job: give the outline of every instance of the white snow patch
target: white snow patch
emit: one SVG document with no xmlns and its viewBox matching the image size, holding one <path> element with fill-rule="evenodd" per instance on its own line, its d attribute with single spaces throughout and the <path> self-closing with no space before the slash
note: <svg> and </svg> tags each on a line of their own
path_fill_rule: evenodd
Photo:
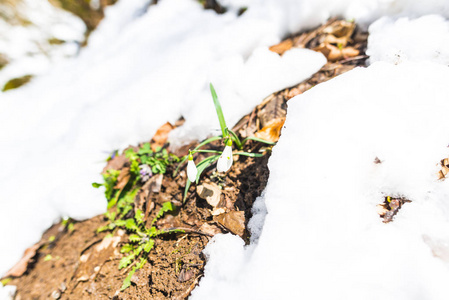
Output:
<svg viewBox="0 0 449 300">
<path fill-rule="evenodd" d="M 257 247 L 251 246 L 246 250 L 234 242 L 228 242 L 226 251 L 239 258 L 234 264 L 240 268 L 237 272 L 227 259 L 222 261 L 234 276 L 214 275 L 223 272 L 219 263 L 223 254 L 216 248 L 222 237 L 216 237 L 215 243 L 207 246 L 210 264 L 206 265 L 205 276 L 191 299 L 276 299 L 446 299 L 449 295 L 448 235 L 449 229 L 449 181 L 437 181 L 438 160 L 448 156 L 449 120 L 446 116 L 449 106 L 447 99 L 449 68 L 437 64 L 405 62 L 397 66 L 385 63 L 376 63 L 366 69 L 355 69 L 290 100 L 285 130 L 269 161 L 270 178 L 264 195 L 268 213 Z M 384 224 L 376 213 L 375 205 L 381 203 L 386 195 L 401 195 L 413 201 L 402 208 L 392 223 Z M 374 164 L 375 156 L 382 160 L 381 164 Z M 241 255 L 246 257 L 242 265 Z M 226 240 L 240 238 L 233 236 Z"/>
<path fill-rule="evenodd" d="M 382 61 L 386 61 L 397 64 L 403 61 L 431 61 L 449 66 L 449 22 L 439 15 L 429 15 L 417 19 L 401 18 L 397 20 L 388 17 L 384 17 L 372 24 L 369 28 L 370 34 L 368 40 L 369 49 L 366 54 L 370 56 L 370 62 Z"/>
<path fill-rule="evenodd" d="M 45 73 L 53 63 L 59 62 L 74 55 L 78 52 L 81 43 L 84 39 L 85 25 L 80 19 L 72 14 L 52 6 L 47 0 L 19 0 L 11 3 L 7 2 L 0 4 L 0 12 L 7 15 L 4 17 L 0 18 L 0 53 L 6 56 L 9 62 L 0 72 L 0 90 L 9 79 L 28 75 L 39 75 Z M 64 42 L 63 44 L 52 44 L 51 39 L 57 39 Z"/>
</svg>

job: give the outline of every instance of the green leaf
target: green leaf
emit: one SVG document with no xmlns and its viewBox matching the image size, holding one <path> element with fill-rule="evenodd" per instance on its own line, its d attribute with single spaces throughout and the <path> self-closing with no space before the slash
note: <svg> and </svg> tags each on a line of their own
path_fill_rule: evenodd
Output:
<svg viewBox="0 0 449 300">
<path fill-rule="evenodd" d="M 137 209 L 135 214 L 135 218 L 138 223 L 138 224 L 142 224 L 143 223 L 144 213 L 139 209 Z"/>
<path fill-rule="evenodd" d="M 190 188 L 191 182 L 188 178 L 187 180 L 186 185 L 185 187 L 183 199 L 183 203 L 185 202 L 189 188 Z"/>
<path fill-rule="evenodd" d="M 121 249 L 121 253 L 127 253 L 131 251 L 132 249 L 133 251 L 134 246 L 130 244 L 127 244 L 123 245 Z"/>
<path fill-rule="evenodd" d="M 137 231 L 138 229 L 138 227 L 135 222 L 134 219 L 131 218 L 126 220 L 125 227 L 129 230 L 133 231 Z"/>
<path fill-rule="evenodd" d="M 128 274 L 124 281 L 122 285 L 121 290 L 122 291 L 126 290 L 131 284 L 131 279 L 134 274 L 135 273 L 137 269 L 134 267 Z"/>
<path fill-rule="evenodd" d="M 237 155 L 239 155 L 251 157 L 261 157 L 265 155 L 262 153 L 257 153 L 241 152 L 236 152 L 232 154 Z"/>
<path fill-rule="evenodd" d="M 119 263 L 119 270 L 126 267 L 131 264 L 131 263 L 135 256 L 134 253 L 131 253 L 131 254 L 122 258 Z"/>
<path fill-rule="evenodd" d="M 132 234 L 129 236 L 129 240 L 132 242 L 138 242 L 142 239 L 141 236 L 140 236 L 136 234 Z"/>
<path fill-rule="evenodd" d="M 103 186 L 103 184 L 97 183 L 93 182 L 95 183 L 92 183 L 92 185 L 94 188 L 98 188 L 102 186 Z"/>
<path fill-rule="evenodd" d="M 143 155 L 147 154 L 152 155 L 153 153 L 153 151 L 152 151 L 150 143 L 149 144 L 148 142 L 143 144 L 142 148 L 139 149 L 138 153 L 139 155 Z"/>
<path fill-rule="evenodd" d="M 133 268 L 128 274 L 123 283 L 121 289 L 121 291 L 123 291 L 128 288 L 131 284 L 131 279 L 135 272 L 143 267 L 147 261 L 145 258 L 141 258 L 140 262 L 136 264 Z"/>
<path fill-rule="evenodd" d="M 146 231 L 148 236 L 152 237 L 155 236 L 156 236 L 157 232 L 157 230 L 154 226 L 152 227 Z"/>
<path fill-rule="evenodd" d="M 109 230 L 109 227 L 107 226 L 102 226 L 98 228 L 97 228 L 96 232 L 98 233 Z"/>
<path fill-rule="evenodd" d="M 147 260 L 146 258 L 141 258 L 140 262 L 137 263 L 136 266 L 137 269 L 140 269 L 146 264 Z"/>
<path fill-rule="evenodd" d="M 218 119 L 219 119 L 220 126 L 222 131 L 222 135 L 225 136 L 226 136 L 226 128 L 227 128 L 222 110 L 218 97 L 212 83 L 210 83 L 210 89 L 214 103 Z"/>
<path fill-rule="evenodd" d="M 153 239 L 149 239 L 149 241 L 145 244 L 144 249 L 145 252 L 148 253 L 150 252 L 154 245 L 154 241 Z"/>
<path fill-rule="evenodd" d="M 203 146 L 207 144 L 217 140 L 221 140 L 222 138 L 222 136 L 215 136 L 210 138 L 209 138 L 205 140 L 197 146 L 194 150 L 195 151 L 196 151 Z M 188 157 L 188 156 L 189 155 L 185 156 Z"/>
<path fill-rule="evenodd" d="M 172 211 L 173 211 L 175 207 L 174 206 L 171 202 L 164 202 L 161 208 L 156 215 L 152 222 L 152 224 L 153 224 L 167 212 Z"/>
<path fill-rule="evenodd" d="M 229 129 L 228 128 L 228 132 L 231 133 L 231 138 L 235 143 L 237 147 L 239 150 L 242 149 L 242 145 L 243 145 L 239 138 L 238 137 L 236 133 Z"/>
<path fill-rule="evenodd" d="M 220 155 L 213 155 L 215 156 L 211 156 L 198 163 L 197 168 L 196 184 L 198 184 L 200 176 L 201 176 L 202 172 L 214 162 L 219 159 Z"/>
<path fill-rule="evenodd" d="M 268 141 L 265 140 L 260 138 L 254 137 L 249 137 L 245 138 L 242 142 L 242 146 L 243 145 L 249 140 L 253 140 L 259 142 L 260 142 L 271 145 L 275 145 L 276 143 Z"/>
<path fill-rule="evenodd" d="M 119 219 L 121 220 L 116 220 L 115 222 L 116 226 L 121 227 L 125 226 L 126 222 L 127 221 L 123 220 Z"/>
</svg>

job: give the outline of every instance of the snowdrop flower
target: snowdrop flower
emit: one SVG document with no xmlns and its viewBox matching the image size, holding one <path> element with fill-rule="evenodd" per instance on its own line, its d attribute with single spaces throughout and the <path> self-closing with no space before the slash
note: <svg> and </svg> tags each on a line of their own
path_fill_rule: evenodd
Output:
<svg viewBox="0 0 449 300">
<path fill-rule="evenodd" d="M 228 171 L 231 167 L 233 162 L 232 149 L 232 143 L 231 139 L 228 139 L 226 146 L 217 162 L 217 171 L 220 172 L 224 172 Z"/>
<path fill-rule="evenodd" d="M 195 182 L 196 180 L 197 174 L 198 172 L 195 164 L 193 160 L 193 157 L 191 153 L 189 153 L 188 159 L 187 170 L 187 174 L 188 178 L 191 182 Z"/>
</svg>

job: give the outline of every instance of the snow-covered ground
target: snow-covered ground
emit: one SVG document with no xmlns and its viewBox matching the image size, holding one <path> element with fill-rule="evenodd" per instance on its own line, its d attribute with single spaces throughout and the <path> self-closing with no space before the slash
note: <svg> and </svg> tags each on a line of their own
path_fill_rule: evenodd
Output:
<svg viewBox="0 0 449 300">
<path fill-rule="evenodd" d="M 79 51 L 80 45 L 84 40 L 85 25 L 80 19 L 69 13 L 53 6 L 47 0 L 8 0 L 0 2 L 0 54 L 6 58 L 9 63 L 0 71 L 0 91 L 8 80 L 28 75 L 37 75 L 44 74 L 52 65 L 66 58 L 74 55 Z"/>
<path fill-rule="evenodd" d="M 243 299 L 288 299 L 302 297 L 309 299 L 448 299 L 449 207 L 445 200 L 449 194 L 449 181 L 436 181 L 437 162 L 449 154 L 447 83 L 449 48 L 445 46 L 448 40 L 449 3 L 441 1 L 424 2 L 399 0 L 357 1 L 271 0 L 225 1 L 232 8 L 224 16 L 203 10 L 197 2 L 184 0 L 163 0 L 143 13 L 148 1 L 122 0 L 106 10 L 106 17 L 78 58 L 54 66 L 50 73 L 37 78 L 27 86 L 1 95 L 0 104 L 0 186 L 2 190 L 0 217 L 1 239 L 10 243 L 0 249 L 0 274 L 4 272 L 19 259 L 24 249 L 39 239 L 41 232 L 62 216 L 86 218 L 105 211 L 103 192 L 91 188 L 90 183 L 98 180 L 106 152 L 150 139 L 159 125 L 183 115 L 188 121 L 170 137 L 186 140 L 204 137 L 217 126 L 207 84 L 214 82 L 230 126 L 270 93 L 301 81 L 318 70 L 324 62 L 322 55 L 306 50 L 291 50 L 281 58 L 267 50 L 268 46 L 281 40 L 286 34 L 322 23 L 330 16 L 340 14 L 368 25 L 381 16 L 390 16 L 372 24 L 368 52 L 375 63 L 367 69 L 354 70 L 291 100 L 285 129 L 269 163 L 271 175 L 264 196 L 257 201 L 257 215 L 250 225 L 261 237 L 248 247 L 237 236 L 219 235 L 207 248 L 209 259 L 205 276 L 193 294 L 194 299 L 228 298 Z M 414 201 L 404 206 L 393 223 L 383 225 L 374 207 L 390 194 L 405 196 Z M 240 18 L 235 14 L 239 6 L 249 6 Z M 373 163 L 376 156 L 384 162 L 377 165 Z M 429 13 L 441 14 L 414 19 Z"/>
</svg>

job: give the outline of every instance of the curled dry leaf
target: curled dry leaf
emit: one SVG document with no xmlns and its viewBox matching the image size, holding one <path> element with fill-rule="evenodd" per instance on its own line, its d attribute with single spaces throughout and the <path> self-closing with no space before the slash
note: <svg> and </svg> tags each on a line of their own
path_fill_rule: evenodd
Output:
<svg viewBox="0 0 449 300">
<path fill-rule="evenodd" d="M 401 208 L 404 203 L 407 203 L 412 201 L 401 197 L 400 197 L 395 198 L 387 196 L 389 197 L 385 197 L 384 203 L 377 205 L 377 211 L 381 218 L 383 218 L 383 222 L 386 223 L 392 222 L 395 215 L 396 215 Z"/>
<path fill-rule="evenodd" d="M 16 265 L 11 268 L 5 275 L 5 277 L 19 277 L 23 275 L 27 270 L 29 262 L 31 261 L 36 254 L 38 249 L 40 248 L 41 244 L 38 243 L 27 249 L 25 251 L 23 256 Z"/>
<path fill-rule="evenodd" d="M 209 235 L 213 236 L 219 233 L 222 233 L 222 230 L 217 226 L 212 224 L 204 223 L 204 225 L 203 223 L 199 229 L 199 231 Z"/>
<path fill-rule="evenodd" d="M 264 127 L 255 134 L 256 137 L 272 142 L 277 142 L 279 139 L 282 128 L 285 122 L 285 118 L 277 118 L 279 119 L 274 119 L 267 123 L 265 127 Z"/>
<path fill-rule="evenodd" d="M 213 220 L 217 222 L 234 234 L 238 235 L 241 237 L 243 237 L 245 230 L 245 218 L 244 211 L 229 211 L 231 212 L 221 214 L 213 217 Z"/>
<path fill-rule="evenodd" d="M 199 197 L 207 201 L 208 204 L 215 208 L 219 203 L 220 201 L 220 197 L 222 192 L 219 186 L 212 182 L 210 183 L 204 183 L 198 186 L 197 187 L 197 193 Z"/>
<path fill-rule="evenodd" d="M 291 39 L 287 39 L 276 45 L 270 47 L 269 50 L 278 54 L 281 55 L 292 48 L 293 46 L 293 42 Z"/>
<path fill-rule="evenodd" d="M 174 127 L 171 123 L 167 122 L 158 129 L 152 139 L 151 143 L 151 147 L 153 151 L 156 151 L 156 148 L 164 146 L 167 141 L 169 132 L 174 129 Z"/>
<path fill-rule="evenodd" d="M 446 158 L 442 160 L 441 159 L 440 164 L 441 168 L 439 172 L 438 173 L 438 179 L 440 180 L 444 180 L 449 172 L 449 159 L 447 158 Z"/>
<path fill-rule="evenodd" d="M 104 168 L 102 172 L 103 175 L 107 170 L 113 169 L 114 170 L 119 170 L 123 168 L 127 162 L 129 162 L 128 158 L 123 154 L 121 155 L 117 155 L 113 158 L 107 162 L 107 164 Z"/>
<path fill-rule="evenodd" d="M 183 268 L 180 273 L 178 277 L 178 281 L 181 282 L 189 281 L 194 276 L 194 272 L 193 269 L 187 269 Z"/>
<path fill-rule="evenodd" d="M 333 45 L 328 43 L 323 43 L 318 46 L 319 47 L 313 48 L 314 51 L 321 52 L 330 61 L 337 61 L 339 60 L 357 56 L 360 52 L 356 49 L 352 47 L 346 47 L 341 49 L 336 46 Z"/>
<path fill-rule="evenodd" d="M 123 189 L 129 181 L 131 177 L 131 175 L 129 171 L 131 169 L 128 167 L 122 169 L 118 177 L 117 178 L 117 182 L 115 186 L 113 187 L 116 189 L 123 190 Z"/>
</svg>

